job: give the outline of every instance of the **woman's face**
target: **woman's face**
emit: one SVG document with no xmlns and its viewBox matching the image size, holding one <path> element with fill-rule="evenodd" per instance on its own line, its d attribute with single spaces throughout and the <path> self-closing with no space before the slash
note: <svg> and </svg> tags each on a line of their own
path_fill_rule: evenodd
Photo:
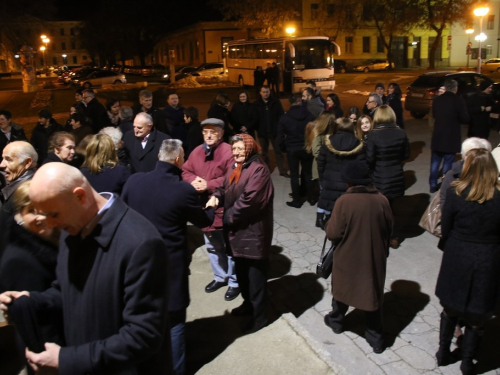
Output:
<svg viewBox="0 0 500 375">
<path fill-rule="evenodd" d="M 19 214 L 23 224 L 22 224 L 24 228 L 33 233 L 42 237 L 45 234 L 51 233 L 52 231 L 51 229 L 47 228 L 45 216 L 38 215 L 33 205 L 30 204 L 22 209 Z"/>
<path fill-rule="evenodd" d="M 66 139 L 62 147 L 58 149 L 55 149 L 54 152 L 63 162 L 69 162 L 74 159 L 75 151 L 75 144 L 72 140 Z"/>
<path fill-rule="evenodd" d="M 191 118 L 185 115 L 187 114 L 184 114 L 184 115 L 184 122 L 187 124 L 191 122 Z"/>
<path fill-rule="evenodd" d="M 75 107 L 71 107 L 70 110 L 70 115 L 75 114 L 77 112 Z"/>
<path fill-rule="evenodd" d="M 242 93 L 239 95 L 239 99 L 241 103 L 243 103 L 247 102 L 248 99 L 246 93 Z"/>
<path fill-rule="evenodd" d="M 119 113 L 120 108 L 120 104 L 121 103 L 117 102 L 112 105 L 114 106 L 111 106 L 110 110 L 111 114 L 115 115 L 116 117 Z"/>
<path fill-rule="evenodd" d="M 238 141 L 232 144 L 232 151 L 233 157 L 236 163 L 243 163 L 245 160 L 245 146 L 243 141 Z"/>
<path fill-rule="evenodd" d="M 350 121 L 354 123 L 357 122 L 357 118 L 356 114 L 351 114 L 349 117 L 349 119 L 352 120 Z"/>
<path fill-rule="evenodd" d="M 371 125 L 370 120 L 366 117 L 364 117 L 361 121 L 361 129 L 363 132 L 367 132 L 371 130 Z"/>
<path fill-rule="evenodd" d="M 332 107 L 334 105 L 333 100 L 329 97 L 326 98 L 327 107 Z"/>
<path fill-rule="evenodd" d="M 388 93 L 389 95 L 393 93 L 394 91 L 394 86 L 390 85 L 388 88 Z"/>
</svg>

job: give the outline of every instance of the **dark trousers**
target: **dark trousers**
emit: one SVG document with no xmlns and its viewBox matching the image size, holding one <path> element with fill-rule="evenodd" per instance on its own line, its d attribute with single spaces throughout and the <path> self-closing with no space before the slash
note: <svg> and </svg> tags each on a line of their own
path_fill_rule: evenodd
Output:
<svg viewBox="0 0 500 375">
<path fill-rule="evenodd" d="M 172 356 L 174 371 L 175 375 L 181 375 L 185 374 L 185 333 L 186 313 L 186 309 L 182 310 L 176 311 L 171 311 L 168 313 L 170 326 L 170 335 L 172 347 Z"/>
<path fill-rule="evenodd" d="M 381 347 L 383 344 L 383 333 L 382 310 L 381 306 L 378 310 L 372 311 L 365 311 L 366 324 L 365 333 L 365 340 L 373 347 Z M 329 314 L 328 318 L 331 328 L 343 328 L 343 322 L 349 306 L 332 298 L 332 310 Z"/>
<path fill-rule="evenodd" d="M 287 172 L 284 163 L 284 156 L 281 151 L 276 141 L 276 138 L 271 135 L 263 136 L 259 134 L 260 145 L 262 148 L 261 154 L 264 161 L 268 166 L 270 171 L 272 172 L 269 156 L 269 145 L 272 144 L 274 151 L 276 159 L 277 166 L 280 174 L 283 174 Z"/>
<path fill-rule="evenodd" d="M 241 293 L 244 300 L 244 304 L 251 305 L 253 312 L 253 318 L 256 323 L 262 322 L 267 319 L 267 315 L 266 311 L 267 307 L 267 281 L 268 259 L 251 259 L 235 257 L 234 259 L 236 268 L 236 273 Z"/>
<path fill-rule="evenodd" d="M 313 156 L 305 150 L 299 150 L 288 153 L 288 160 L 290 171 L 290 176 L 293 201 L 299 203 L 301 194 L 300 193 L 301 189 L 299 179 L 302 176 L 302 184 L 305 184 L 307 197 L 308 201 L 313 198 L 313 193 L 312 168 Z M 302 174 L 298 170 L 302 167 Z"/>
</svg>

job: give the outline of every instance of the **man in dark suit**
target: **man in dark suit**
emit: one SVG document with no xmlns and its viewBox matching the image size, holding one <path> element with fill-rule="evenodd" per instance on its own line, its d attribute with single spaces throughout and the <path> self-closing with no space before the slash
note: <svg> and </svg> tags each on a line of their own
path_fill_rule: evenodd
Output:
<svg viewBox="0 0 500 375">
<path fill-rule="evenodd" d="M 1 309 L 7 311 L 12 301 L 24 295 L 29 297 L 30 310 L 35 313 L 49 313 L 55 315 L 62 313 L 66 346 L 62 346 L 52 343 L 45 343 L 43 352 L 37 353 L 26 351 L 27 359 L 34 369 L 58 369 L 59 374 L 82 374 L 91 373 L 114 374 L 172 374 L 169 340 L 164 339 L 167 334 L 168 264 L 167 251 L 159 233 L 150 222 L 124 204 L 118 197 L 108 193 L 98 194 L 78 170 L 63 163 L 50 163 L 41 167 L 32 180 L 30 188 L 30 199 L 39 215 L 45 216 L 48 227 L 57 227 L 65 232 L 61 237 L 56 273 L 57 277 L 51 288 L 44 292 L 6 292 L 0 295 Z"/>
<path fill-rule="evenodd" d="M 460 96 L 456 94 L 458 90 L 458 83 L 454 80 L 447 80 L 444 85 L 446 91 L 441 95 L 434 98 L 432 105 L 432 111 L 435 121 L 431 143 L 431 161 L 429 181 L 431 194 L 438 190 L 438 184 L 439 170 L 442 160 L 443 164 L 442 175 L 445 175 L 448 170 L 450 170 L 455 159 L 456 154 L 461 151 L 461 125 L 469 122 L 469 116 L 464 99 Z"/>
<path fill-rule="evenodd" d="M 170 139 L 170 136 L 159 131 L 153 127 L 153 119 L 149 114 L 142 112 L 135 117 L 132 131 L 127 132 L 124 136 L 124 148 L 130 163 L 131 173 L 142 172 L 148 172 L 154 170 L 158 159 L 158 154 L 163 140 Z"/>
<path fill-rule="evenodd" d="M 168 273 L 170 289 L 169 294 L 169 316 L 174 368 L 176 374 L 185 374 L 185 346 L 184 335 L 186 316 L 186 310 L 190 302 L 188 281 L 190 256 L 186 241 L 187 221 L 201 228 L 209 226 L 213 222 L 214 216 L 214 207 L 209 206 L 204 211 L 200 204 L 198 193 L 193 186 L 181 179 L 182 166 L 184 162 L 184 153 L 181 141 L 176 139 L 163 140 L 155 170 L 147 173 L 138 173 L 130 177 L 124 187 L 122 194 L 122 198 L 128 205 L 136 210 L 153 223 L 163 237 L 168 253 L 170 269 Z M 149 194 L 144 193 L 144 186 L 148 187 Z"/>
<path fill-rule="evenodd" d="M 143 112 L 148 114 L 152 117 L 153 121 L 153 125 L 157 130 L 166 134 L 170 134 L 169 130 L 167 126 L 167 120 L 164 111 L 163 111 L 157 107 L 153 106 L 153 93 L 150 91 L 145 89 L 140 91 L 139 96 L 139 107 L 135 109 L 134 113 L 137 114 Z"/>
<path fill-rule="evenodd" d="M 101 104 L 95 96 L 95 92 L 91 89 L 87 89 L 83 91 L 83 99 L 86 105 L 84 112 L 85 116 L 89 118 L 92 122 L 91 126 L 94 134 L 98 133 L 103 127 L 111 126 L 110 120 L 107 114 L 107 111 L 103 104 Z"/>
</svg>

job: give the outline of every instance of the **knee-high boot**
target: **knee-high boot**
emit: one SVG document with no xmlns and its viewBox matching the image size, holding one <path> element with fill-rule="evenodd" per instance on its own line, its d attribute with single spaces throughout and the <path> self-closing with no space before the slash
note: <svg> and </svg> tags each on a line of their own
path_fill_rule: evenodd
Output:
<svg viewBox="0 0 500 375">
<path fill-rule="evenodd" d="M 476 374 L 475 367 L 473 360 L 478 347 L 479 347 L 484 331 L 482 328 L 476 327 L 472 327 L 466 326 L 463 340 L 462 345 L 462 361 L 460 367 L 463 375 L 472 375 Z"/>
<path fill-rule="evenodd" d="M 436 355 L 438 366 L 445 366 L 449 364 L 451 359 L 451 353 L 450 348 L 451 342 L 454 336 L 454 332 L 458 319 L 450 317 L 443 312 L 441 314 L 439 344 L 439 349 Z"/>
</svg>

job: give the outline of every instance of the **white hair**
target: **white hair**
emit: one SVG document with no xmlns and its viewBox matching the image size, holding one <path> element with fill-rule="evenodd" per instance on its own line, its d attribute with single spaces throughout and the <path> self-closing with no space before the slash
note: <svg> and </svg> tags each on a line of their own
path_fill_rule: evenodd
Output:
<svg viewBox="0 0 500 375">
<path fill-rule="evenodd" d="M 32 169 L 36 167 L 38 159 L 38 155 L 36 151 L 33 146 L 29 143 L 25 141 L 15 141 L 8 144 L 13 145 L 16 149 L 15 153 L 20 163 L 24 163 L 28 158 L 31 158 L 32 162 L 30 169 Z"/>
<path fill-rule="evenodd" d="M 135 119 L 144 121 L 147 124 L 145 125 L 151 126 L 153 125 L 153 121 L 152 117 L 148 114 L 144 112 L 141 112 L 136 115 Z"/>
<path fill-rule="evenodd" d="M 466 154 L 471 150 L 474 149 L 484 149 L 488 151 L 489 152 L 491 152 L 492 148 L 490 142 L 485 139 L 476 137 L 470 137 L 465 140 L 462 144 L 461 153 L 462 158 L 465 159 Z"/>
<path fill-rule="evenodd" d="M 112 139 L 116 149 L 117 147 L 118 149 L 119 144 L 122 139 L 123 135 L 120 129 L 119 128 L 111 127 L 105 127 L 99 131 L 99 134 L 104 134 L 108 135 Z"/>
</svg>

